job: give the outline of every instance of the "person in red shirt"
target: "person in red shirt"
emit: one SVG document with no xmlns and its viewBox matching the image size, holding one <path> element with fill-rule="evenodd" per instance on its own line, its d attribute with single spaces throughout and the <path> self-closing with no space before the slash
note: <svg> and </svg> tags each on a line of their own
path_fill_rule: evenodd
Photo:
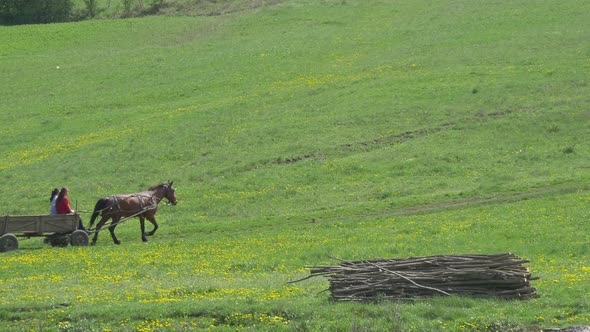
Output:
<svg viewBox="0 0 590 332">
<path fill-rule="evenodd" d="M 67 195 L 68 193 L 68 189 L 64 187 L 60 190 L 56 202 L 56 209 L 58 214 L 70 214 L 75 213 L 75 211 L 71 209 L 70 202 Z"/>
<path fill-rule="evenodd" d="M 60 191 L 57 198 L 56 203 L 56 209 L 58 214 L 73 214 L 77 212 L 71 208 L 69 199 L 67 195 L 69 190 L 65 187 L 63 187 Z M 82 230 L 86 230 L 83 225 L 81 218 L 79 224 L 78 228 Z"/>
</svg>

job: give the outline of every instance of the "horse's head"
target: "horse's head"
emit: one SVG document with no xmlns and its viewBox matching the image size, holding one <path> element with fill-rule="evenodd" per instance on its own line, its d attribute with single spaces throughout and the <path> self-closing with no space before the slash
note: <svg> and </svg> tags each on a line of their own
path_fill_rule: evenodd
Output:
<svg viewBox="0 0 590 332">
<path fill-rule="evenodd" d="M 164 194 L 164 196 L 172 205 L 176 205 L 177 204 L 177 200 L 175 194 L 175 189 L 172 187 L 173 181 L 170 182 L 163 185 L 166 190 Z"/>
<path fill-rule="evenodd" d="M 158 203 L 161 199 L 165 198 L 173 205 L 177 205 L 177 202 L 175 194 L 175 190 L 172 185 L 173 185 L 173 181 L 169 182 L 161 183 L 159 184 L 151 187 L 147 190 L 154 192 L 158 199 Z"/>
</svg>

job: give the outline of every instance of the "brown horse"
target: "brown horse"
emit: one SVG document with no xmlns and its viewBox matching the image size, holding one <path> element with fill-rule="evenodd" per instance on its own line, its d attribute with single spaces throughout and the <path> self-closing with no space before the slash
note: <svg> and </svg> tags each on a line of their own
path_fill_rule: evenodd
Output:
<svg viewBox="0 0 590 332">
<path fill-rule="evenodd" d="M 122 218 L 127 217 L 139 217 L 140 221 L 141 233 L 142 241 L 147 242 L 146 236 L 150 236 L 154 234 L 158 228 L 155 216 L 160 201 L 165 198 L 173 205 L 177 204 L 175 190 L 172 186 L 173 182 L 165 182 L 151 187 L 146 191 L 131 194 L 121 195 L 115 195 L 98 199 L 96 204 L 88 228 L 91 228 L 99 214 L 102 218 L 97 225 L 94 236 L 91 243 L 93 245 L 96 243 L 99 232 L 109 218 L 113 220 L 108 228 L 115 244 L 121 244 L 115 235 L 114 230 Z M 145 231 L 145 221 L 146 217 L 153 225 L 153 230 L 147 233 Z"/>
</svg>

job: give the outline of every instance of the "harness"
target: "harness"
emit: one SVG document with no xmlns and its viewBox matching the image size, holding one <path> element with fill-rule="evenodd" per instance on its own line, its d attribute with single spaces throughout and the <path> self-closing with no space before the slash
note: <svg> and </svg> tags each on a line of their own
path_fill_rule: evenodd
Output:
<svg viewBox="0 0 590 332">
<path fill-rule="evenodd" d="M 114 201 L 114 204 L 106 207 L 100 210 L 95 211 L 101 213 L 107 210 L 111 210 L 109 214 L 113 214 L 117 212 L 122 212 L 124 213 L 129 212 L 142 211 L 149 210 L 157 208 L 158 204 L 164 198 L 158 198 L 157 196 L 150 192 L 149 195 L 135 194 L 126 195 L 126 197 L 137 197 L 139 204 L 139 210 L 123 210 L 121 206 L 120 197 L 122 195 L 113 195 L 109 197 Z M 147 198 L 148 205 L 145 205 L 146 201 L 145 198 Z"/>
<path fill-rule="evenodd" d="M 99 213 L 102 215 L 111 215 L 117 213 L 133 213 L 130 215 L 121 219 L 116 223 L 105 223 L 102 227 L 118 225 L 123 222 L 152 210 L 157 209 L 158 205 L 164 197 L 161 198 L 155 195 L 155 191 L 150 190 L 150 191 L 126 195 L 113 195 L 109 197 L 114 201 L 114 203 L 100 210 L 94 211 Z M 123 210 L 121 207 L 120 197 L 137 197 L 138 199 L 140 210 Z M 96 232 L 96 228 L 87 230 L 90 232 Z M 168 187 L 166 188 L 169 190 L 172 188 Z M 147 200 L 148 205 L 145 205 Z"/>
</svg>

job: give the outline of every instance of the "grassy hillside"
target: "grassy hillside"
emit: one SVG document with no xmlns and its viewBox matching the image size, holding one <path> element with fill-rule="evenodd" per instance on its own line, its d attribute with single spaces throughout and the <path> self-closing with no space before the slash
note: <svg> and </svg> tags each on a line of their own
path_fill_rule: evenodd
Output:
<svg viewBox="0 0 590 332">
<path fill-rule="evenodd" d="M 162 206 L 157 216 L 161 227 L 146 245 L 141 242 L 137 221 L 130 221 L 116 228 L 123 245 L 115 246 L 105 231 L 94 248 L 51 248 L 38 239 L 20 241 L 21 250 L 0 255 L 0 320 L 11 330 L 181 330 L 185 329 L 336 330 L 537 330 L 543 327 L 590 325 L 590 302 L 582 294 L 590 294 L 590 252 L 587 204 L 590 199 L 588 157 L 590 45 L 590 7 L 575 1 L 503 2 L 469 1 L 315 1 L 293 0 L 215 16 L 173 17 L 86 21 L 80 23 L 0 27 L 0 180 L 0 215 L 47 213 L 50 189 L 66 185 L 79 211 L 90 212 L 99 196 L 140 191 L 161 181 L 175 180 L 179 205 Z M 493 253 L 509 251 L 530 259 L 540 299 L 523 302 L 457 298 L 440 298 L 398 303 L 338 304 L 328 302 L 326 279 L 285 284 L 308 274 L 305 265 L 334 264 L 328 255 L 349 259 L 393 258 L 452 253 Z"/>
<path fill-rule="evenodd" d="M 187 0 L 96 0 L 92 2 L 84 0 L 73 0 L 73 16 L 83 19 L 93 18 L 97 19 L 114 18 L 123 18 L 138 17 L 157 14 L 162 15 L 201 16 L 215 16 L 222 15 L 244 11 L 248 11 L 282 2 L 282 0 L 201 0 L 197 1 Z"/>
</svg>

